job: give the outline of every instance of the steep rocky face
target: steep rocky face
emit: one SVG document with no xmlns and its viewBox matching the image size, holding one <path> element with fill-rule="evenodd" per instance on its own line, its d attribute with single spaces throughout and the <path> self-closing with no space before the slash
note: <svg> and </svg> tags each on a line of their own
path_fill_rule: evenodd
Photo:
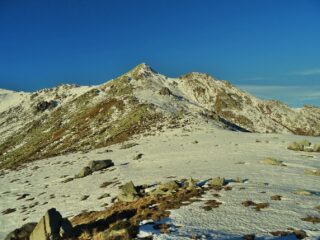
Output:
<svg viewBox="0 0 320 240">
<path fill-rule="evenodd" d="M 287 133 L 320 136 L 320 108 L 308 106 L 298 110 L 276 101 L 262 101 L 247 93 L 236 88 L 228 82 L 216 80 L 207 74 L 197 73 L 190 73 L 177 78 L 169 78 L 158 73 L 145 64 L 140 64 L 129 72 L 115 79 L 98 86 L 82 87 L 71 85 L 63 85 L 50 89 L 46 89 L 33 93 L 20 93 L 3 90 L 0 91 L 0 167 L 16 167 L 26 162 L 69 152 L 92 149 L 126 141 L 136 135 L 144 133 L 152 134 L 155 130 L 159 131 L 173 127 L 180 127 L 200 121 L 210 121 L 217 126 L 245 131 L 267 133 Z"/>
</svg>

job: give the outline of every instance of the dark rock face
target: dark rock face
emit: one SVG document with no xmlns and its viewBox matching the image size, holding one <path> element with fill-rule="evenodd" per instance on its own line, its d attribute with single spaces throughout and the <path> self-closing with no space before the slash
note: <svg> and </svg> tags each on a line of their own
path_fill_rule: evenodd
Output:
<svg viewBox="0 0 320 240">
<path fill-rule="evenodd" d="M 6 236 L 5 240 L 28 240 L 31 233 L 34 229 L 37 224 L 38 223 L 27 223 L 21 227 L 17 229 L 16 229 L 10 233 Z"/>
<path fill-rule="evenodd" d="M 52 109 L 56 107 L 58 105 L 57 101 L 52 100 L 50 101 L 45 101 L 39 102 L 36 106 L 36 111 L 38 112 L 42 112 L 48 109 Z"/>
<path fill-rule="evenodd" d="M 169 88 L 165 87 L 164 87 L 160 89 L 159 94 L 162 95 L 169 95 L 167 96 L 172 95 L 172 93 Z"/>
</svg>

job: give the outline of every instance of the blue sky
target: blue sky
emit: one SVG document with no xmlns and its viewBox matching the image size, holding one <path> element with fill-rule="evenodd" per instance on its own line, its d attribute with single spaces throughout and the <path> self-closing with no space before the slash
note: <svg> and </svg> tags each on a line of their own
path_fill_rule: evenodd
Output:
<svg viewBox="0 0 320 240">
<path fill-rule="evenodd" d="M 314 0 L 202 0 L 91 0 L 0 0 L 0 88 L 29 91 L 64 83 L 75 83 L 85 85 L 99 84 L 119 75 L 142 62 L 146 62 L 159 72 L 172 77 L 192 71 L 206 72 L 220 79 L 225 79 L 263 98 L 276 98 L 296 106 L 306 103 L 320 105 L 320 1 Z"/>
</svg>

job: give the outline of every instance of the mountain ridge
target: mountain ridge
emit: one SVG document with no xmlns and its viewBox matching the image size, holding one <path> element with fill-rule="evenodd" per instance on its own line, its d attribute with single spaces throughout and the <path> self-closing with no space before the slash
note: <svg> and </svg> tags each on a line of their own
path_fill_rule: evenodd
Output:
<svg viewBox="0 0 320 240">
<path fill-rule="evenodd" d="M 207 74 L 195 72 L 188 73 L 176 78 L 170 78 L 159 73 L 143 62 L 117 78 L 95 86 L 81 86 L 66 84 L 48 89 L 44 89 L 31 93 L 14 92 L 11 101 L 3 101 L 0 106 L 0 167 L 14 168 L 26 162 L 75 151 L 85 151 L 127 141 L 141 134 L 156 134 L 168 128 L 187 127 L 188 125 L 206 121 L 218 127 L 242 131 L 264 133 L 279 133 L 320 136 L 320 109 L 312 106 L 306 106 L 299 110 L 293 109 L 279 101 L 263 101 L 223 80 L 218 80 Z"/>
</svg>

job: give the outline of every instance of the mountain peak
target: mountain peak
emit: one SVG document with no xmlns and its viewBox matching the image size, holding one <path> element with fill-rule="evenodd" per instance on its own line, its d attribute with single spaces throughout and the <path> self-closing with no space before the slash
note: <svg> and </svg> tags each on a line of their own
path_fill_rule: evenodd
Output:
<svg viewBox="0 0 320 240">
<path fill-rule="evenodd" d="M 145 63 L 141 63 L 135 67 L 129 72 L 132 76 L 137 78 L 142 77 L 151 76 L 149 75 L 157 74 L 157 72 L 147 64 Z"/>
</svg>

